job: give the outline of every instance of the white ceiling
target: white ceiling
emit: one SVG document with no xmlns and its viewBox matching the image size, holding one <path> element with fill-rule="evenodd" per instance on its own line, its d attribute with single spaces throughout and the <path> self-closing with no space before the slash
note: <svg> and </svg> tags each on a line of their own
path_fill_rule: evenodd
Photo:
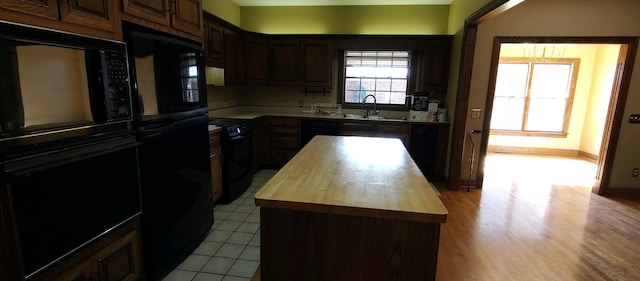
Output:
<svg viewBox="0 0 640 281">
<path fill-rule="evenodd" d="M 454 0 L 231 0 L 239 6 L 340 6 L 363 5 L 447 5 L 451 4 Z"/>
</svg>

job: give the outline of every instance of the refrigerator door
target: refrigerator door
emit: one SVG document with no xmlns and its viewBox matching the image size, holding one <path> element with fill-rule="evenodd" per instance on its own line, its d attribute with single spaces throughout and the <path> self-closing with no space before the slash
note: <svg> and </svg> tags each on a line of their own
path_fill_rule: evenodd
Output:
<svg viewBox="0 0 640 281">
<path fill-rule="evenodd" d="M 160 279 L 176 266 L 194 250 L 206 236 L 213 223 L 213 210 L 208 135 L 208 118 L 204 116 L 194 118 L 177 120 L 168 119 L 156 122 L 145 127 L 142 138 L 143 144 L 140 148 L 140 164 L 142 199 L 142 230 L 145 270 L 150 280 Z"/>
</svg>

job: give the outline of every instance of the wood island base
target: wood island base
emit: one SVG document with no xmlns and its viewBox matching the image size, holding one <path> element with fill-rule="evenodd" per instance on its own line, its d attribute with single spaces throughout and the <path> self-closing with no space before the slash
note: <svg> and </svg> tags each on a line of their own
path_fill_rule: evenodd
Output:
<svg viewBox="0 0 640 281">
<path fill-rule="evenodd" d="M 439 240 L 440 224 L 335 214 L 267 208 L 263 207 L 261 211 L 261 252 L 260 281 L 300 280 L 435 280 L 435 274 Z"/>
</svg>

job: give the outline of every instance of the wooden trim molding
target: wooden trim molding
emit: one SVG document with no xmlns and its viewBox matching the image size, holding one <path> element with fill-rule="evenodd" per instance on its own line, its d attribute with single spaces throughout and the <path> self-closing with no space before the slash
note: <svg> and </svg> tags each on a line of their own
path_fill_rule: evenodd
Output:
<svg viewBox="0 0 640 281">
<path fill-rule="evenodd" d="M 466 19 L 463 31 L 461 58 L 459 68 L 458 88 L 456 94 L 455 113 L 453 119 L 453 124 L 449 165 L 449 172 L 447 185 L 449 189 L 459 190 L 461 181 L 461 162 L 463 155 L 463 148 L 465 139 L 466 125 L 466 120 L 471 83 L 473 63 L 474 59 L 478 25 L 483 22 L 491 19 L 525 1 L 526 0 L 494 0 L 489 3 L 478 10 Z M 482 158 L 479 162 L 483 162 Z"/>
<path fill-rule="evenodd" d="M 567 149 L 546 148 L 528 147 L 523 147 L 501 146 L 497 146 L 489 145 L 487 152 L 500 153 L 520 154 L 537 155 L 551 155 L 556 156 L 575 157 L 579 156 L 579 150 Z"/>
<path fill-rule="evenodd" d="M 598 155 L 579 150 L 565 149 L 542 148 L 530 147 L 522 147 L 500 146 L 489 145 L 487 152 L 492 153 L 518 154 L 537 155 L 548 155 L 568 157 L 576 157 L 590 162 L 597 163 L 599 157 Z"/>
<path fill-rule="evenodd" d="M 578 151 L 578 157 L 591 162 L 597 163 L 599 158 L 599 155 L 593 154 L 583 151 Z"/>
<path fill-rule="evenodd" d="M 640 188 L 635 188 L 617 187 L 613 187 L 609 186 L 608 189 L 606 196 L 609 197 L 615 197 L 634 198 L 640 198 Z"/>
</svg>

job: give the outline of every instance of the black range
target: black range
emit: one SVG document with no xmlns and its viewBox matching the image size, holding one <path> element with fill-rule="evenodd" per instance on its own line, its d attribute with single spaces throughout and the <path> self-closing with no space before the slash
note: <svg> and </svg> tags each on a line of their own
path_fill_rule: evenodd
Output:
<svg viewBox="0 0 640 281">
<path fill-rule="evenodd" d="M 216 118 L 212 118 L 208 121 L 210 125 L 215 125 L 222 127 L 221 136 L 222 164 L 222 182 L 223 194 L 219 203 L 226 204 L 231 203 L 246 191 L 251 184 L 253 179 L 252 170 L 253 142 L 252 137 L 253 129 L 253 125 L 252 121 L 244 119 Z"/>
</svg>

